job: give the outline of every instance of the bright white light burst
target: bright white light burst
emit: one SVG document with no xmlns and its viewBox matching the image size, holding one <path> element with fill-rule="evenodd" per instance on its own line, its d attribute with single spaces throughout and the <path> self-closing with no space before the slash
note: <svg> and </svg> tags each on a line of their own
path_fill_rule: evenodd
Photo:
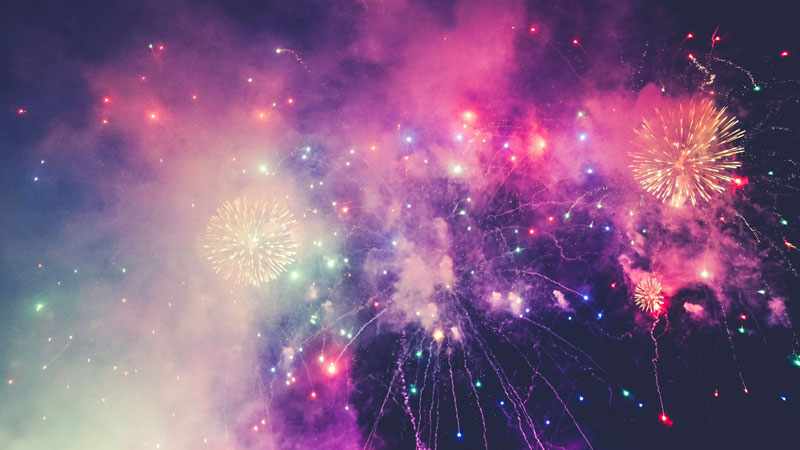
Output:
<svg viewBox="0 0 800 450">
<path fill-rule="evenodd" d="M 294 260 L 298 244 L 293 240 L 297 223 L 290 211 L 284 205 L 263 199 L 250 200 L 245 196 L 232 201 L 225 202 L 210 220 L 206 230 L 205 243 L 207 258 L 214 270 L 224 278 L 240 284 L 259 286 L 277 278 Z"/>
</svg>

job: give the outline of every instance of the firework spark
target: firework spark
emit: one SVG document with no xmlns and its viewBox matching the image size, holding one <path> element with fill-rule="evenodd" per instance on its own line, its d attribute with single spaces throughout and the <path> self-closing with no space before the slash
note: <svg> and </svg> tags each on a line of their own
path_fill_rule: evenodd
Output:
<svg viewBox="0 0 800 450">
<path fill-rule="evenodd" d="M 218 274 L 239 284 L 259 286 L 276 278 L 294 261 L 297 245 L 293 237 L 296 222 L 291 213 L 285 206 L 262 199 L 253 201 L 244 196 L 233 201 L 226 202 L 216 210 L 216 215 L 211 218 L 206 230 L 205 247 L 208 253 L 207 259 Z"/>
<path fill-rule="evenodd" d="M 664 202 L 668 201 L 673 206 L 682 206 L 688 198 L 694 206 L 700 198 L 709 201 L 712 193 L 724 191 L 723 183 L 734 180 L 727 171 L 740 167 L 740 162 L 733 160 L 733 156 L 744 151 L 743 147 L 735 144 L 745 133 L 736 127 L 738 120 L 725 114 L 725 108 L 717 109 L 708 99 L 664 111 L 656 109 L 657 120 L 653 124 L 644 117 L 640 129 L 635 130 L 639 138 L 636 143 L 639 148 L 630 154 L 634 178 L 648 191 Z"/>
<path fill-rule="evenodd" d="M 660 282 L 655 278 L 646 278 L 639 282 L 635 289 L 634 296 L 636 303 L 643 311 L 648 312 L 658 313 L 661 311 L 664 301 L 664 297 L 662 293 L 662 287 Z"/>
</svg>

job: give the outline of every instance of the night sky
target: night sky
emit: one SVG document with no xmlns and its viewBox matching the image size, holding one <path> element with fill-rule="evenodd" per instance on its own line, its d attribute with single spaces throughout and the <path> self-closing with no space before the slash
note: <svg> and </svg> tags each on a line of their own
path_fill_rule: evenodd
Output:
<svg viewBox="0 0 800 450">
<path fill-rule="evenodd" d="M 279 1 L 6 1 L 0 7 L 0 408 L 0 449 L 569 449 L 616 450 L 796 448 L 800 413 L 800 337 L 799 177 L 800 69 L 796 16 L 786 2 L 599 1 L 313 0 Z"/>
</svg>

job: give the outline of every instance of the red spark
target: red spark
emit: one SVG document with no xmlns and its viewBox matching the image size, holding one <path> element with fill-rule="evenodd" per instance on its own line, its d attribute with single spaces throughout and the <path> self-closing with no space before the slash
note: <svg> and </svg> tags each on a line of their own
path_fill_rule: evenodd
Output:
<svg viewBox="0 0 800 450">
<path fill-rule="evenodd" d="M 290 104 L 293 104 L 294 103 L 294 99 L 292 98 L 290 98 L 286 101 Z"/>
<path fill-rule="evenodd" d="M 748 184 L 749 184 L 749 179 L 746 177 L 733 177 L 734 190 L 735 189 L 737 189 L 742 188 Z"/>
<path fill-rule="evenodd" d="M 672 426 L 673 422 L 665 413 L 662 413 L 659 418 L 660 418 L 661 422 L 665 424 L 667 426 Z"/>
<path fill-rule="evenodd" d="M 572 43 L 574 44 L 572 45 L 579 45 L 579 40 L 577 39 L 573 39 Z"/>
<path fill-rule="evenodd" d="M 747 316 L 745 314 L 741 314 L 740 317 L 741 320 L 747 320 Z"/>
<path fill-rule="evenodd" d="M 537 27 L 535 26 L 531 26 L 529 30 L 531 34 L 532 33 L 536 33 L 537 31 Z"/>
<path fill-rule="evenodd" d="M 797 250 L 797 247 L 788 241 L 784 238 L 784 243 L 789 249 L 793 249 Z"/>
<path fill-rule="evenodd" d="M 102 122 L 103 125 L 107 125 L 109 121 L 107 120 L 109 119 L 103 119 Z"/>
<path fill-rule="evenodd" d="M 749 392 L 747 388 L 745 387 L 744 386 L 743 391 L 745 394 L 749 394 Z"/>
<path fill-rule="evenodd" d="M 528 229 L 529 235 L 534 235 L 536 231 L 534 228 L 530 228 L 529 231 Z"/>
<path fill-rule="evenodd" d="M 312 399 L 316 399 L 317 397 L 317 393 L 314 391 L 312 391 L 310 395 Z"/>
<path fill-rule="evenodd" d="M 103 100 L 103 102 L 107 104 L 108 103 L 109 103 L 111 99 L 108 97 L 104 97 Z"/>
<path fill-rule="evenodd" d="M 686 37 L 686 39 L 692 39 L 694 37 L 693 33 L 688 33 Z"/>
<path fill-rule="evenodd" d="M 553 216 L 549 216 L 548 219 L 548 221 L 552 222 L 553 220 L 554 222 L 554 218 Z"/>
<path fill-rule="evenodd" d="M 381 305 L 380 304 L 378 301 L 375 301 L 373 304 L 374 307 L 377 308 Z"/>
<path fill-rule="evenodd" d="M 159 45 L 158 48 L 158 50 L 163 51 L 165 49 L 164 45 Z"/>
<path fill-rule="evenodd" d="M 722 39 L 718 36 L 715 36 L 714 39 L 714 41 L 719 41 Z"/>
<path fill-rule="evenodd" d="M 715 398 L 719 397 L 719 393 L 718 390 L 715 390 L 713 395 L 714 395 Z"/>
<path fill-rule="evenodd" d="M 21 108 L 20 107 L 17 111 L 18 115 L 22 115 L 26 113 L 27 111 L 25 109 Z"/>
<path fill-rule="evenodd" d="M 609 286 L 613 289 L 617 288 L 616 287 L 616 283 L 615 282 L 613 283 Z"/>
<path fill-rule="evenodd" d="M 785 58 L 789 56 L 789 52 L 788 51 L 784 51 L 780 53 L 780 56 Z"/>
<path fill-rule="evenodd" d="M 694 60 L 695 58 L 693 54 L 689 54 L 688 56 L 690 60 Z"/>
<path fill-rule="evenodd" d="M 346 206 L 341 208 L 341 212 L 344 214 L 347 214 L 349 212 L 349 208 Z"/>
</svg>

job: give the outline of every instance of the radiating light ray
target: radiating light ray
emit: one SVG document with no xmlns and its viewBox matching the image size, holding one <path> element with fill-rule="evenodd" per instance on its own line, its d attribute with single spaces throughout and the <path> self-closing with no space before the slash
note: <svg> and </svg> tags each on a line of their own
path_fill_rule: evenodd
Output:
<svg viewBox="0 0 800 450">
<path fill-rule="evenodd" d="M 275 279 L 294 261 L 298 246 L 294 236 L 297 223 L 290 211 L 283 205 L 263 199 L 251 200 L 245 196 L 230 202 L 226 202 L 217 209 L 216 215 L 211 218 L 206 230 L 205 243 L 207 258 L 214 270 L 224 278 L 234 281 L 238 284 L 259 286 Z"/>
<path fill-rule="evenodd" d="M 711 101 L 705 99 L 698 102 L 693 101 L 665 111 L 655 108 L 656 119 L 655 124 L 643 117 L 641 128 L 634 130 L 638 137 L 634 142 L 637 148 L 630 153 L 633 176 L 645 190 L 664 202 L 668 202 L 673 206 L 682 206 L 688 199 L 695 206 L 700 199 L 710 201 L 712 193 L 725 191 L 723 183 L 733 181 L 728 171 L 740 167 L 741 163 L 731 158 L 745 150 L 736 143 L 745 133 L 736 127 L 738 120 L 725 114 L 725 108 L 717 110 Z"/>
</svg>

